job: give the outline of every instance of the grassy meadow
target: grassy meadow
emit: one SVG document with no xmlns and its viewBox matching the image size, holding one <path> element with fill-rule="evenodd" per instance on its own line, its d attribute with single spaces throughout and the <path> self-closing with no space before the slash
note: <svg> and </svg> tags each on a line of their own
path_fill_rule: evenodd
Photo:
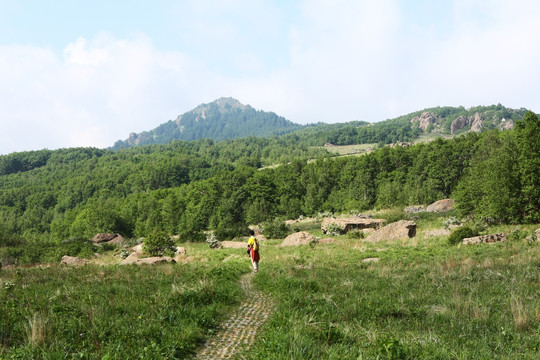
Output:
<svg viewBox="0 0 540 360">
<path fill-rule="evenodd" d="M 281 238 L 262 242 L 260 271 L 255 278 L 255 285 L 274 299 L 278 307 L 258 336 L 255 345 L 242 355 L 248 359 L 540 359 L 540 244 L 516 237 L 505 243 L 471 246 L 450 246 L 446 235 L 433 236 L 433 230 L 441 230 L 447 215 L 420 214 L 416 219 L 418 226 L 417 236 L 406 240 L 369 243 L 358 237 L 336 236 L 335 243 L 296 247 L 281 247 Z M 244 249 L 210 250 L 207 244 L 184 244 L 188 253 L 185 263 L 148 266 L 91 265 L 80 267 L 48 266 L 5 268 L 0 271 L 0 359 L 168 359 L 189 358 L 243 297 L 238 281 L 242 274 L 251 270 Z M 291 224 L 291 229 L 308 231 L 322 238 L 319 222 Z M 502 226 L 487 230 L 511 233 L 516 227 Z M 399 211 L 376 216 L 399 217 Z M 539 227 L 520 226 L 521 231 L 530 231 Z"/>
</svg>

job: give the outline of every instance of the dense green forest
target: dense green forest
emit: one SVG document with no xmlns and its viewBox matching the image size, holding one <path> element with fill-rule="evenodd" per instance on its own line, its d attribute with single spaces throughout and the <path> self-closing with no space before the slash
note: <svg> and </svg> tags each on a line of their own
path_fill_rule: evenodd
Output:
<svg viewBox="0 0 540 360">
<path fill-rule="evenodd" d="M 540 121 L 534 113 L 530 112 L 510 131 L 491 130 L 483 133 L 468 133 L 450 140 L 441 139 L 405 148 L 385 147 L 363 156 L 332 158 L 324 149 L 308 146 L 306 141 L 297 134 L 268 138 L 249 138 L 223 141 L 201 140 L 130 148 L 118 151 L 84 148 L 23 152 L 0 157 L 0 254 L 2 262 L 33 262 L 41 259 L 38 252 L 27 258 L 22 257 L 20 248 L 32 244 L 48 244 L 52 247 L 70 239 L 87 239 L 99 232 L 116 232 L 128 237 L 143 237 L 155 231 L 162 231 L 180 236 L 181 241 L 204 240 L 204 231 L 212 228 L 221 239 L 229 238 L 244 231 L 247 225 L 275 219 L 314 215 L 322 211 L 345 212 L 413 204 L 426 204 L 445 197 L 455 198 L 462 215 L 476 221 L 495 223 L 540 222 Z M 281 164 L 274 167 L 259 169 L 270 164 Z"/>
<path fill-rule="evenodd" d="M 192 110 L 180 116 L 175 120 L 171 120 L 152 130 L 138 134 L 134 134 L 124 141 L 117 141 L 111 149 L 116 150 L 136 146 L 156 144 L 165 144 L 175 140 L 192 141 L 206 138 L 219 141 L 229 139 L 243 138 L 251 136 L 266 137 L 288 133 L 303 127 L 271 112 L 256 110 L 250 106 L 240 104 L 237 100 L 230 98 L 222 98 L 208 104 L 203 104 Z"/>
</svg>

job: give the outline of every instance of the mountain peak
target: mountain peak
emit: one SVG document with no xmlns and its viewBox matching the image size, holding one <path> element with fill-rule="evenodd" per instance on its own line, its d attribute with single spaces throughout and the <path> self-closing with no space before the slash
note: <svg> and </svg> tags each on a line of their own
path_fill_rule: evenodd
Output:
<svg viewBox="0 0 540 360">
<path fill-rule="evenodd" d="M 272 112 L 258 111 L 248 105 L 243 104 L 231 97 L 222 97 L 210 103 L 202 104 L 170 121 L 161 125 L 154 129 L 137 134 L 133 133 L 124 141 L 118 140 L 111 149 L 117 149 L 140 145 L 161 144 L 176 140 L 190 141 L 205 138 L 209 138 L 217 141 L 250 136 L 272 136 L 287 133 L 302 127 Z"/>
</svg>

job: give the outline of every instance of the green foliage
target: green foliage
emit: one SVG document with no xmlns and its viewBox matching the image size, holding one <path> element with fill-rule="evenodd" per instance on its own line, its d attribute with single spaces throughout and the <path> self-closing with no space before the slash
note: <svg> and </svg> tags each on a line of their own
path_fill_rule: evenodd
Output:
<svg viewBox="0 0 540 360">
<path fill-rule="evenodd" d="M 145 237 L 143 246 L 143 250 L 153 256 L 171 255 L 175 253 L 174 242 L 164 231 L 155 230 Z"/>
<path fill-rule="evenodd" d="M 271 112 L 258 111 L 249 106 L 244 106 L 232 98 L 223 98 L 214 102 L 201 105 L 195 109 L 182 115 L 176 120 L 171 120 L 150 131 L 136 135 L 136 139 L 129 139 L 125 141 L 119 141 L 114 145 L 113 150 L 137 145 L 164 144 L 176 140 L 189 141 L 203 139 L 212 139 L 217 141 L 254 136 L 265 137 L 284 134 L 303 127 Z"/>
<path fill-rule="evenodd" d="M 286 237 L 289 232 L 289 228 L 284 221 L 278 218 L 276 218 L 271 221 L 263 223 L 261 227 L 261 231 L 267 238 L 276 239 L 282 239 Z"/>
<path fill-rule="evenodd" d="M 338 238 L 334 244 L 294 248 L 268 247 L 263 268 L 255 279 L 257 286 L 276 299 L 277 310 L 258 337 L 258 343 L 246 354 L 247 359 L 445 359 L 453 358 L 472 359 L 538 359 L 538 347 L 536 309 L 540 304 L 536 296 L 539 247 L 530 247 L 524 242 L 477 247 L 449 247 L 442 238 L 415 245 L 417 238 L 405 243 L 386 244 L 385 251 L 378 251 L 382 244 L 363 243 L 361 253 L 357 250 L 358 242 Z M 376 257 L 381 260 L 377 263 L 362 263 L 361 258 Z M 458 340 L 464 333 L 468 334 L 466 340 Z M 494 347 L 500 347 L 497 353 L 492 352 Z M 297 267 L 298 263 L 312 266 Z"/>
<path fill-rule="evenodd" d="M 448 140 L 439 139 L 410 147 L 383 148 L 361 156 L 330 158 L 327 150 L 308 146 L 322 141 L 330 125 L 311 126 L 303 131 L 272 138 L 247 138 L 217 142 L 212 140 L 183 141 L 120 150 L 72 149 L 14 154 L 0 158 L 4 170 L 0 177 L 0 243 L 11 247 L 26 246 L 27 241 L 56 242 L 75 237 L 90 238 L 99 232 L 121 233 L 125 237 L 142 237 L 156 230 L 180 236 L 181 241 L 205 241 L 204 231 L 215 230 L 220 239 L 230 239 L 243 233 L 247 225 L 271 221 L 275 218 L 297 218 L 302 215 L 313 216 L 321 212 L 343 213 L 378 208 L 399 208 L 412 204 L 429 204 L 438 199 L 451 197 L 456 200 L 459 215 L 480 223 L 517 223 L 534 222 L 540 215 L 537 192 L 540 167 L 537 163 L 538 118 L 532 113 L 519 121 L 520 112 L 508 112 L 504 117 L 516 121 L 516 129 L 511 131 L 487 131 L 482 134 L 471 133 Z M 356 122 L 346 125 L 335 125 L 343 139 L 354 139 L 356 135 L 347 127 L 364 128 L 386 134 L 384 128 Z M 450 117 L 470 110 L 438 108 L 433 111 L 437 116 Z M 413 118 L 408 116 L 388 122 L 385 126 L 396 129 Z M 503 107 L 490 107 L 481 111 L 506 111 Z M 259 165 L 277 165 L 260 169 Z"/>
<path fill-rule="evenodd" d="M 449 244 L 454 245 L 461 243 L 465 238 L 474 237 L 479 235 L 478 231 L 468 226 L 462 226 L 453 231 L 450 235 L 448 239 Z"/>
<path fill-rule="evenodd" d="M 348 238 L 353 239 L 361 239 L 365 238 L 365 233 L 359 229 L 351 229 L 347 234 Z"/>
<path fill-rule="evenodd" d="M 238 279 L 242 272 L 242 266 L 234 262 L 213 264 L 210 268 L 205 264 L 167 265 L 137 268 L 108 266 L 71 268 L 60 267 L 3 269 L 0 285 L 0 340 L 2 359 L 55 359 L 59 358 L 80 359 L 172 359 L 190 358 L 209 334 L 216 331 L 221 321 L 225 319 L 229 310 L 238 304 L 242 294 L 238 284 Z"/>
</svg>

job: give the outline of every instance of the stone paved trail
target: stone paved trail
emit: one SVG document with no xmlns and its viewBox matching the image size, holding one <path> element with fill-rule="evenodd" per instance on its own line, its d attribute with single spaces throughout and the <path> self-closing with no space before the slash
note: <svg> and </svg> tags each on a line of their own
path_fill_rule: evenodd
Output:
<svg viewBox="0 0 540 360">
<path fill-rule="evenodd" d="M 267 320 L 274 310 L 274 304 L 271 298 L 265 295 L 261 292 L 253 289 L 252 280 L 255 274 L 250 273 L 242 276 L 240 280 L 241 286 L 246 296 L 246 300 L 242 302 L 238 309 L 223 323 L 220 331 L 208 341 L 195 357 L 195 359 L 242 359 L 254 341 L 257 333 L 262 324 Z"/>
</svg>

